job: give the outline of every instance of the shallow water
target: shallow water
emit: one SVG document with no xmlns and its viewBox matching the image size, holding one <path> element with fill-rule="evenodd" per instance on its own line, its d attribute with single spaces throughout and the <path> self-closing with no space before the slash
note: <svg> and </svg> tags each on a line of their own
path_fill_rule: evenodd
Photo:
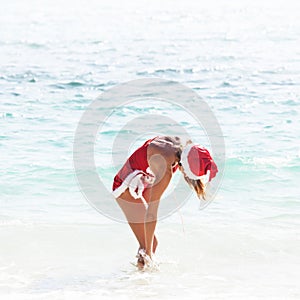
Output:
<svg viewBox="0 0 300 300">
<path fill-rule="evenodd" d="M 213 1 L 207 2 L 179 1 L 132 1 L 125 3 L 117 1 L 52 1 L 13 1 L 1 3 L 0 22 L 0 171 L 0 296 L 4 299 L 69 299 L 154 298 L 169 299 L 177 297 L 212 299 L 299 299 L 300 290 L 296 281 L 299 276 L 300 196 L 299 182 L 300 168 L 300 120 L 300 61 L 298 4 L 291 1 L 274 2 L 270 1 Z M 160 272 L 137 272 L 133 266 L 137 245 L 126 224 L 117 223 L 101 215 L 86 202 L 77 185 L 72 161 L 74 133 L 80 117 L 89 104 L 104 91 L 124 81 L 146 77 L 158 77 L 177 81 L 191 88 L 207 101 L 222 127 L 226 145 L 225 175 L 216 199 L 202 211 L 196 198 L 189 199 L 181 210 L 158 224 L 159 248 L 157 258 L 160 263 Z M 118 129 L 118 124 L 110 123 L 111 129 L 101 136 L 106 144 Z M 115 171 L 104 165 L 101 175 L 109 185 Z M 100 149 L 98 158 L 105 161 L 108 147 Z M 198 129 L 187 121 L 186 125 L 195 135 Z M 117 117 L 120 123 L 126 115 L 126 111 Z M 139 113 L 142 108 L 136 107 L 134 112 Z"/>
</svg>

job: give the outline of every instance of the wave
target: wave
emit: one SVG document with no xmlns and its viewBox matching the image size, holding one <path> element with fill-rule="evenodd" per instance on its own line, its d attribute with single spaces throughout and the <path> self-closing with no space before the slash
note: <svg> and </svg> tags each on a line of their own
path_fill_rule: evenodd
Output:
<svg viewBox="0 0 300 300">
<path fill-rule="evenodd" d="M 137 75 L 143 76 L 154 75 L 159 76 L 163 75 L 180 74 L 178 73 L 185 74 L 190 74 L 197 73 L 201 72 L 201 69 L 195 68 L 159 68 L 157 69 L 152 69 L 140 71 L 136 72 Z"/>
<path fill-rule="evenodd" d="M 261 166 L 271 168 L 285 168 L 294 169 L 296 170 L 300 168 L 300 158 L 299 156 L 291 157 L 280 156 L 274 157 L 275 156 L 270 157 L 266 156 L 267 157 L 244 157 L 240 156 L 242 157 L 237 157 L 227 158 L 225 163 L 227 167 L 234 166 L 260 167 Z"/>
</svg>

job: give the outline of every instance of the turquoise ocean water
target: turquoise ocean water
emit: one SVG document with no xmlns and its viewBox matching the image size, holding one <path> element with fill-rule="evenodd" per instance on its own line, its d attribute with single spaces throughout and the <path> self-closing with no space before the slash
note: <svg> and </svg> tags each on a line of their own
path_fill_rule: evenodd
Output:
<svg viewBox="0 0 300 300">
<path fill-rule="evenodd" d="M 300 33 L 299 4 L 292 1 L 177 1 L 88 1 L 55 1 L 13 0 L 8 2 L 1 1 L 0 22 L 0 298 L 7 299 L 108 299 L 114 298 L 125 299 L 155 298 L 170 299 L 178 297 L 209 299 L 300 299 L 298 282 L 300 265 L 300 144 Z M 201 211 L 196 198 L 191 198 L 181 210 L 158 224 L 160 272 L 140 274 L 131 266 L 137 246 L 127 226 L 102 216 L 86 202 L 77 184 L 73 166 L 73 139 L 79 119 L 89 104 L 104 91 L 126 81 L 148 77 L 160 78 L 177 81 L 193 89 L 207 102 L 219 121 L 226 142 L 226 157 L 224 178 L 216 199 L 206 208 Z M 109 183 L 114 170 L 109 170 L 103 175 Z M 105 148 L 96 154 L 104 159 L 109 149 Z M 102 137 L 103 141 L 111 139 L 109 131 Z M 198 130 L 186 121 L 192 132 Z M 117 124 L 111 122 L 112 133 Z"/>
</svg>

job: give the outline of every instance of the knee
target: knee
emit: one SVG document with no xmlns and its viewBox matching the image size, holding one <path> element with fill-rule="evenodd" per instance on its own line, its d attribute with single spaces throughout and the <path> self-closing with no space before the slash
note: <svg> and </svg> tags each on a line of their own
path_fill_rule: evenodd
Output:
<svg viewBox="0 0 300 300">
<path fill-rule="evenodd" d="M 155 214 L 151 213 L 147 213 L 146 218 L 146 222 L 153 222 L 157 220 L 157 218 Z"/>
</svg>

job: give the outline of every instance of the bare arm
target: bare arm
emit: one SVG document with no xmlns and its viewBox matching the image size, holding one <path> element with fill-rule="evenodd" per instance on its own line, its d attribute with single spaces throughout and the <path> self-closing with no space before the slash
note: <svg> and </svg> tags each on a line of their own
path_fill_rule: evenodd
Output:
<svg viewBox="0 0 300 300">
<path fill-rule="evenodd" d="M 152 247 L 153 243 L 154 233 L 157 221 L 157 215 L 160 199 L 163 193 L 167 187 L 171 179 L 172 175 L 172 167 L 173 157 L 170 157 L 163 152 L 153 150 L 152 154 L 148 160 L 150 168 L 154 172 L 156 179 L 151 189 L 149 202 L 145 217 L 145 234 L 146 254 L 151 257 L 153 252 Z"/>
</svg>

